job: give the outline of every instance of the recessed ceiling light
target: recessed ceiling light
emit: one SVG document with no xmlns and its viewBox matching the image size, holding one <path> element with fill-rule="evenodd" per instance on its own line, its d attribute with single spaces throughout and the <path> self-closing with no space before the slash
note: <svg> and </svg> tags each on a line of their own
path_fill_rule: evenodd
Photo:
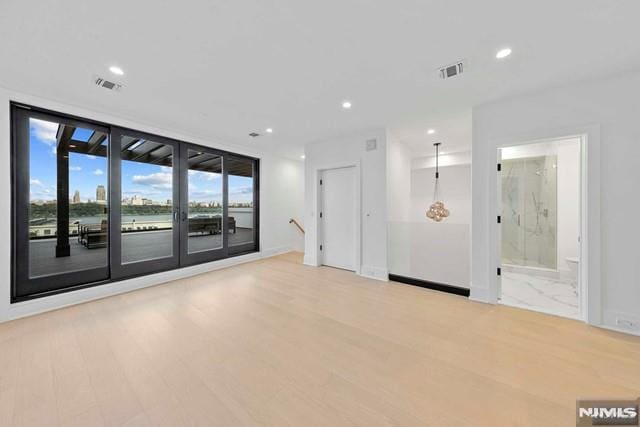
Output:
<svg viewBox="0 0 640 427">
<path fill-rule="evenodd" d="M 273 133 L 273 129 L 272 128 L 268 128 L 264 131 L 268 133 Z"/>
<path fill-rule="evenodd" d="M 512 50 L 509 48 L 503 48 L 496 53 L 496 58 L 498 59 L 502 59 L 507 57 L 508 56 L 512 53 Z"/>
<path fill-rule="evenodd" d="M 352 107 L 352 103 L 349 101 L 344 101 L 342 104 L 342 108 L 345 109 L 350 109 Z"/>
<path fill-rule="evenodd" d="M 304 154 L 300 156 L 301 159 L 305 159 L 306 157 Z"/>
<path fill-rule="evenodd" d="M 124 72 L 121 67 L 116 66 L 112 66 L 108 69 L 114 74 L 119 75 L 123 75 L 124 73 Z"/>
<path fill-rule="evenodd" d="M 430 129 L 427 131 L 427 135 L 428 134 L 430 135 L 435 133 L 435 130 L 434 129 Z"/>
</svg>

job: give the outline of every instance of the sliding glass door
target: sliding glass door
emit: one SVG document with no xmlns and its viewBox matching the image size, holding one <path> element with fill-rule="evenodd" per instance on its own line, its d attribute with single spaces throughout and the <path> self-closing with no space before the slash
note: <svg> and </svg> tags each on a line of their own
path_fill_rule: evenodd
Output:
<svg viewBox="0 0 640 427">
<path fill-rule="evenodd" d="M 84 286 L 88 286 L 220 259 L 258 250 L 258 160 L 218 150 L 145 133 L 12 104 L 12 302 Z"/>
<path fill-rule="evenodd" d="M 13 297 L 18 298 L 30 295 L 39 295 L 63 288 L 70 288 L 90 282 L 98 282 L 109 278 L 108 250 L 109 246 L 108 196 L 109 178 L 108 172 L 109 144 L 109 129 L 93 123 L 31 110 L 27 108 L 12 106 L 12 117 L 13 233 Z"/>
<path fill-rule="evenodd" d="M 227 204 L 225 163 L 225 154 L 216 150 L 184 143 L 181 149 L 181 203 L 182 209 L 180 213 L 181 241 L 181 265 L 188 265 L 227 257 L 228 237 Z"/>
<path fill-rule="evenodd" d="M 112 212 L 111 216 L 112 230 L 111 264 L 113 277 L 118 278 L 160 271 L 177 267 L 179 263 L 179 162 L 179 144 L 175 141 L 139 132 L 112 127 L 113 155 L 111 161 L 111 170 L 115 178 L 112 184 Z"/>
</svg>

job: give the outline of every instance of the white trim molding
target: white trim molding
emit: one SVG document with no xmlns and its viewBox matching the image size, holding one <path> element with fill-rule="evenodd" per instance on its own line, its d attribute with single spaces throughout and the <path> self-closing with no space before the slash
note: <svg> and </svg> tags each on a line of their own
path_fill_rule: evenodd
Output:
<svg viewBox="0 0 640 427">
<path fill-rule="evenodd" d="M 388 269 L 381 268 L 372 266 L 367 266 L 363 265 L 360 270 L 359 275 L 366 278 L 382 281 L 389 281 L 389 274 Z"/>
<path fill-rule="evenodd" d="M 499 148 L 577 137 L 581 139 L 581 252 L 580 277 L 582 292 L 581 310 L 582 319 L 587 323 L 593 325 L 601 325 L 602 321 L 600 211 L 600 126 L 596 124 L 578 127 L 555 129 L 514 136 L 491 141 L 487 160 L 493 165 L 489 169 L 488 186 L 489 214 L 487 219 L 489 233 L 488 240 L 489 248 L 488 289 L 471 286 L 471 299 L 497 304 L 499 295 L 499 279 L 495 269 L 501 265 L 500 254 L 500 228 L 495 219 L 500 214 L 499 197 L 495 165 Z"/>
<path fill-rule="evenodd" d="M 314 167 L 313 172 L 313 179 L 315 180 L 313 199 L 313 208 L 315 224 L 314 230 L 315 244 L 315 251 L 305 256 L 304 262 L 306 265 L 317 266 L 322 265 L 322 255 L 317 247 L 321 240 L 322 230 L 319 211 L 322 204 L 320 184 L 320 177 L 323 171 L 334 169 L 355 167 L 355 179 L 356 205 L 354 218 L 355 230 L 355 273 L 360 274 L 362 267 L 362 185 L 361 162 L 358 158 L 358 160 L 348 161 L 329 164 Z"/>
</svg>

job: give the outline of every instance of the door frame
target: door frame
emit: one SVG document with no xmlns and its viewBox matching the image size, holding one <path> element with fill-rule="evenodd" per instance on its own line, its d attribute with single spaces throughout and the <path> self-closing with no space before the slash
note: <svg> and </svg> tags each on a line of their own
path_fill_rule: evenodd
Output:
<svg viewBox="0 0 640 427">
<path fill-rule="evenodd" d="M 594 125 L 569 129 L 565 129 L 495 141 L 493 156 L 494 164 L 498 164 L 500 160 L 500 149 L 507 147 L 554 141 L 573 138 L 580 138 L 580 261 L 578 282 L 580 287 L 580 320 L 593 325 L 599 325 L 602 319 L 600 248 L 600 126 Z M 496 171 L 494 185 L 489 185 L 490 199 L 495 201 L 490 208 L 490 248 L 490 265 L 501 267 L 501 227 L 495 219 L 501 214 L 501 194 L 498 190 L 501 186 L 501 173 Z M 501 278 L 497 275 L 490 275 L 489 288 L 489 303 L 497 304 L 500 290 Z"/>
<path fill-rule="evenodd" d="M 179 218 L 180 202 L 180 141 L 143 132 L 116 126 L 111 126 L 111 147 L 109 168 L 112 184 L 109 189 L 110 197 L 109 223 L 111 243 L 109 253 L 112 279 L 119 279 L 177 268 L 180 266 L 180 222 Z M 121 191 L 122 187 L 121 155 L 120 136 L 130 136 L 171 146 L 173 150 L 172 181 L 173 220 L 172 231 L 172 256 L 139 261 L 123 264 L 122 259 L 121 205 L 122 197 Z"/>
<path fill-rule="evenodd" d="M 314 168 L 314 192 L 313 203 L 315 215 L 315 236 L 316 245 L 315 256 L 312 257 L 315 266 L 322 266 L 323 255 L 320 249 L 323 235 L 322 220 L 319 214 L 323 201 L 323 196 L 320 182 L 323 172 L 327 170 L 354 167 L 354 175 L 356 200 L 354 214 L 355 261 L 354 272 L 359 275 L 361 274 L 362 260 L 362 196 L 361 188 L 362 184 L 361 171 L 361 163 L 359 159 L 357 160 L 319 166 Z"/>
</svg>

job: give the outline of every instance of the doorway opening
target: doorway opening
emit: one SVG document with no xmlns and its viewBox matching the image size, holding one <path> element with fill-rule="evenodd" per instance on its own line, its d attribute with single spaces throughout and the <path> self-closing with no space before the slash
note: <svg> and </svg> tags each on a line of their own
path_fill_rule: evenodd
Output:
<svg viewBox="0 0 640 427">
<path fill-rule="evenodd" d="M 500 169 L 498 184 L 498 220 L 500 273 L 498 295 L 501 304 L 577 319 L 583 318 L 582 290 L 580 277 L 582 214 L 582 137 L 567 137 L 552 140 L 502 147 L 498 149 Z"/>
</svg>

